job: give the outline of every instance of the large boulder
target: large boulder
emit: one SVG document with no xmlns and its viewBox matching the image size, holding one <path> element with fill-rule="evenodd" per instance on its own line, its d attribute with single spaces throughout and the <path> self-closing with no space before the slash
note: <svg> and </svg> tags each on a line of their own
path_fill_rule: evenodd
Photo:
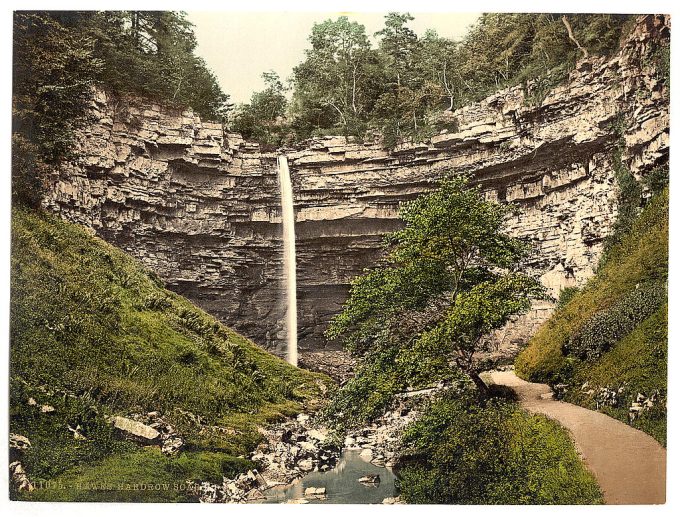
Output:
<svg viewBox="0 0 680 517">
<path fill-rule="evenodd" d="M 115 416 L 112 420 L 114 427 L 122 432 L 129 438 L 139 442 L 152 445 L 160 443 L 160 433 L 152 427 L 136 421 L 120 416 Z"/>
</svg>

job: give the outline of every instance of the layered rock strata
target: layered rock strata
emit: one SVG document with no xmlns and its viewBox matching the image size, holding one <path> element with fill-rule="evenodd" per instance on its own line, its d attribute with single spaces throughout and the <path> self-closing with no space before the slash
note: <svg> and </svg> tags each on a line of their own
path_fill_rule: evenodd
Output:
<svg viewBox="0 0 680 517">
<path fill-rule="evenodd" d="M 613 59 L 593 58 L 582 60 L 563 85 L 551 90 L 540 103 L 531 104 L 531 85 L 506 89 L 447 115 L 457 130 L 435 136 L 427 142 L 384 149 L 379 141 L 360 143 L 338 137 L 312 139 L 287 152 L 291 171 L 296 211 L 299 332 L 301 348 L 315 350 L 329 346 L 322 334 L 329 319 L 340 310 L 352 278 L 379 259 L 383 235 L 399 227 L 399 205 L 432 188 L 438 178 L 449 172 L 469 174 L 490 199 L 518 204 L 520 214 L 507 222 L 510 233 L 532 240 L 537 250 L 528 266 L 556 296 L 563 287 L 581 284 L 591 276 L 617 213 L 613 155 L 623 144 L 623 161 L 638 178 L 667 163 L 669 147 L 668 93 L 649 55 L 669 38 L 671 20 L 661 15 L 640 18 L 621 50 Z M 80 134 L 77 160 L 54 172 L 44 206 L 69 219 L 89 226 L 102 237 L 139 258 L 172 288 L 263 346 L 284 354 L 281 218 L 275 154 L 265 152 L 215 123 L 203 121 L 191 111 L 179 111 L 136 99 L 120 100 L 98 91 L 92 106 L 95 122 Z M 522 342 L 549 314 L 553 305 L 544 301 L 518 322 L 497 334 L 497 343 L 504 347 Z"/>
</svg>

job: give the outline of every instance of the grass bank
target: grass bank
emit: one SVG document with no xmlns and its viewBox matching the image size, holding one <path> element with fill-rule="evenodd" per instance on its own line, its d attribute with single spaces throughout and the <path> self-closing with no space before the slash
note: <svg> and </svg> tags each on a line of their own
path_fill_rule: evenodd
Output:
<svg viewBox="0 0 680 517">
<path fill-rule="evenodd" d="M 566 430 L 553 421 L 541 415 L 532 415 L 521 409 L 516 402 L 497 397 L 487 400 L 480 400 L 477 394 L 449 395 L 433 403 L 419 420 L 405 430 L 404 445 L 408 453 L 399 467 L 400 493 L 405 502 L 425 504 L 592 504 L 602 503 L 602 494 L 593 476 L 582 463 Z"/>
<path fill-rule="evenodd" d="M 668 192 L 667 188 L 648 204 L 627 233 L 608 251 L 606 260 L 600 267 L 596 275 L 546 322 L 518 356 L 515 363 L 517 374 L 525 380 L 550 383 L 565 400 L 605 412 L 650 434 L 662 444 L 666 444 L 667 340 L 668 216 Z M 640 411 L 631 413 L 630 408 L 640 401 L 645 407 Z"/>
<path fill-rule="evenodd" d="M 12 212 L 10 395 L 10 432 L 28 437 L 32 445 L 20 458 L 32 482 L 40 485 L 52 480 L 74 486 L 96 479 L 105 484 L 142 483 L 158 473 L 158 481 L 178 482 L 247 469 L 249 464 L 241 458 L 261 440 L 256 427 L 318 404 L 328 378 L 295 368 L 263 350 L 179 296 L 163 288 L 161 280 L 123 252 L 93 236 L 83 228 L 38 211 L 17 208 Z M 116 435 L 105 417 L 157 411 L 185 438 L 185 451 L 172 458 L 123 440 Z M 33 499 L 144 500 L 181 500 L 184 496 L 171 490 L 157 493 L 136 492 L 39 489 L 29 494 Z M 78 428 L 86 440 L 76 440 L 70 429 Z M 42 406 L 51 406 L 54 411 L 42 412 Z"/>
</svg>

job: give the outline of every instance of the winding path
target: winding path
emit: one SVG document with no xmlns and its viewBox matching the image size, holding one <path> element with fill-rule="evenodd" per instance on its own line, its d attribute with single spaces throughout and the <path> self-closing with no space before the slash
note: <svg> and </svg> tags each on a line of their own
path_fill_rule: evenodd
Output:
<svg viewBox="0 0 680 517">
<path fill-rule="evenodd" d="M 510 387 L 518 394 L 522 406 L 530 412 L 543 414 L 557 421 L 569 430 L 582 457 L 595 476 L 603 492 L 606 504 L 661 504 L 665 502 L 666 468 L 666 450 L 648 435 L 604 414 L 571 404 L 554 400 L 549 385 L 530 383 L 518 378 L 513 371 L 495 372 L 484 375 L 493 383 Z"/>
</svg>

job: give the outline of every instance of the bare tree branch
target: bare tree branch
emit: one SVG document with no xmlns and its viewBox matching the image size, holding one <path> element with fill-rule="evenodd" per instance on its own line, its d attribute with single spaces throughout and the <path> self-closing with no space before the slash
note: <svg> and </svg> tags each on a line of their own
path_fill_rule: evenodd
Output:
<svg viewBox="0 0 680 517">
<path fill-rule="evenodd" d="M 578 48 L 583 54 L 583 57 L 586 58 L 589 56 L 588 52 L 586 48 L 582 47 L 575 37 L 570 23 L 564 14 L 561 19 L 567 30 L 569 38 Z"/>
</svg>

